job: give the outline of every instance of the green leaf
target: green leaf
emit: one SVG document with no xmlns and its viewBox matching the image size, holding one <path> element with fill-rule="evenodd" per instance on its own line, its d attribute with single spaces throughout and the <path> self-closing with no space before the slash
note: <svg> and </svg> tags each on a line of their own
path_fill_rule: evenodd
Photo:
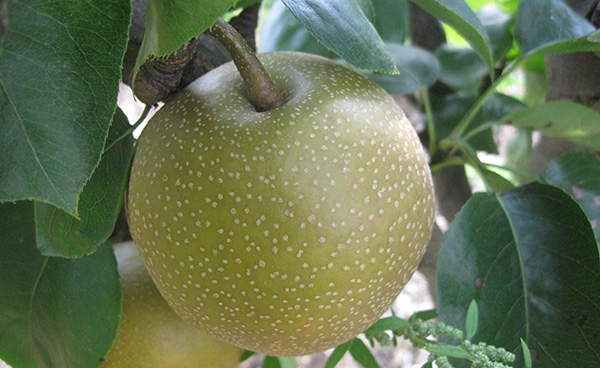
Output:
<svg viewBox="0 0 600 368">
<path fill-rule="evenodd" d="M 524 358 L 524 368 L 531 368 L 532 366 L 532 362 L 531 353 L 527 345 L 523 339 L 520 339 L 521 343 L 522 351 Z"/>
<path fill-rule="evenodd" d="M 600 150 L 600 113 L 585 106 L 571 101 L 563 100 L 559 101 L 550 102 L 513 112 L 503 117 L 499 122 L 506 124 L 510 124 L 520 128 L 535 129 L 548 136 L 566 139 L 578 145 L 595 150 Z"/>
<path fill-rule="evenodd" d="M 259 48 L 259 52 L 284 51 L 295 51 L 308 53 L 323 56 L 334 60 L 337 56 L 309 33 L 308 33 L 304 27 L 281 1 L 275 1 L 270 9 L 261 29 Z"/>
<path fill-rule="evenodd" d="M 444 45 L 436 51 L 436 57 L 438 58 L 441 68 L 439 80 L 457 92 L 461 92 L 471 95 L 477 95 L 479 92 L 479 87 L 483 79 L 488 73 L 487 67 L 474 50 L 467 48 L 459 48 L 446 45 Z"/>
<path fill-rule="evenodd" d="M 266 356 L 262 364 L 262 368 L 294 368 L 297 366 L 295 357 L 282 357 Z"/>
<path fill-rule="evenodd" d="M 334 368 L 341 360 L 346 353 L 347 353 L 351 346 L 354 340 L 351 340 L 347 342 L 337 346 L 333 351 L 329 357 L 324 367 L 325 368 Z"/>
<path fill-rule="evenodd" d="M 237 0 L 147 0 L 146 7 L 146 14 L 145 35 L 136 61 L 135 74 L 144 62 L 151 57 L 162 57 L 172 54 L 189 41 L 199 35 L 214 24 L 217 18 L 223 15 L 236 4 Z"/>
<path fill-rule="evenodd" d="M 326 47 L 334 52 L 351 65 L 361 69 L 392 74 L 398 72 L 390 54 L 374 26 L 358 3 L 353 0 L 332 0 L 328 1 L 308 0 L 283 0 L 283 2 L 308 31 Z"/>
<path fill-rule="evenodd" d="M 372 1 L 374 9 L 374 18 L 373 22 L 380 36 L 385 42 L 402 43 L 405 41 L 408 31 L 408 14 L 409 16 L 408 0 L 376 0 Z"/>
<path fill-rule="evenodd" d="M 577 153 L 573 152 L 564 154 L 550 162 L 543 175 L 547 182 L 562 189 L 574 199 L 579 204 L 590 220 L 597 239 L 600 245 L 600 160 L 594 156 L 584 153 Z"/>
<path fill-rule="evenodd" d="M 529 57 L 536 55 L 542 55 L 600 50 L 600 44 L 587 39 L 596 29 L 592 24 L 565 4 L 562 0 L 521 0 L 516 17 L 515 32 L 515 38 L 522 53 Z"/>
<path fill-rule="evenodd" d="M 405 320 L 399 317 L 395 316 L 387 317 L 379 320 L 364 332 L 366 334 L 384 332 L 390 330 L 404 329 L 409 326 L 409 323 Z"/>
<path fill-rule="evenodd" d="M 440 20 L 453 28 L 468 42 L 484 61 L 490 74 L 493 72 L 493 62 L 487 32 L 473 11 L 464 0 L 411 0 L 416 4 Z"/>
<path fill-rule="evenodd" d="M 240 362 L 242 362 L 248 359 L 252 356 L 258 354 L 252 351 L 246 350 L 245 350 L 242 355 L 240 359 Z"/>
<path fill-rule="evenodd" d="M 93 255 L 75 260 L 41 256 L 36 246 L 32 203 L 28 201 L 21 202 L 0 204 L 0 212 L 3 220 L 0 226 L 0 357 L 14 368 L 96 368 L 109 349 L 116 334 L 120 318 L 121 291 L 118 276 L 116 260 L 111 245 L 103 245 Z"/>
<path fill-rule="evenodd" d="M 600 328 L 600 269 L 598 249 L 589 221 L 579 206 L 561 190 L 552 186 L 534 183 L 498 194 L 482 193 L 474 195 L 461 210 L 447 232 L 439 254 L 437 286 L 440 320 L 452 326 L 465 325 L 467 305 L 475 299 L 481 316 L 475 340 L 507 348 L 518 355 L 515 367 L 523 366 L 520 341 L 521 337 L 537 355 L 536 366 L 586 367 L 595 365 L 599 360 L 600 341 L 596 336 Z"/>
<path fill-rule="evenodd" d="M 472 359 L 471 355 L 461 347 L 447 344 L 432 344 L 425 347 L 425 350 L 429 352 L 437 355 L 450 357 L 460 359 Z"/>
<path fill-rule="evenodd" d="M 441 141 L 445 138 L 449 137 L 453 129 L 464 115 L 468 113 L 471 107 L 476 101 L 476 96 L 466 96 L 458 94 L 450 94 L 442 96 L 433 96 L 431 102 L 436 132 L 436 138 Z M 491 130 L 488 129 L 470 138 L 467 142 L 476 150 L 481 150 L 493 153 L 498 152 L 495 144 Z M 486 122 L 481 111 L 469 126 L 470 130 L 477 128 Z"/>
<path fill-rule="evenodd" d="M 391 94 L 406 94 L 425 89 L 429 87 L 436 82 L 440 73 L 440 66 L 438 61 L 433 54 L 421 48 L 414 46 L 408 46 L 388 43 L 387 45 L 397 67 L 400 71 L 400 75 L 390 75 L 370 73 L 363 73 Z"/>
<path fill-rule="evenodd" d="M 275 1 L 269 11 L 261 28 L 259 50 L 260 52 L 279 51 L 297 51 L 320 55 L 334 60 L 338 56 L 327 48 L 307 31 L 302 24 L 281 1 Z M 372 10 L 367 11 L 364 1 L 359 3 L 383 40 L 387 42 L 400 43 L 404 42 L 407 33 L 408 13 L 408 0 L 378 0 L 373 3 L 366 1 Z M 367 14 L 374 12 L 372 16 Z"/>
<path fill-rule="evenodd" d="M 422 365 L 421 368 L 433 368 L 433 361 L 428 361 Z"/>
<path fill-rule="evenodd" d="M 409 321 L 410 322 L 412 323 L 416 321 L 416 320 L 429 321 L 433 319 L 438 318 L 438 313 L 437 309 L 429 309 L 431 310 L 418 311 L 414 313 L 414 314 L 410 316 Z"/>
<path fill-rule="evenodd" d="M 477 304 L 474 299 L 470 304 L 467 311 L 466 318 L 466 339 L 469 340 L 474 336 L 477 330 L 478 322 L 478 309 Z"/>
<path fill-rule="evenodd" d="M 126 184 L 128 170 L 133 148 L 133 138 L 131 134 L 114 146 L 102 156 L 101 162 L 84 188 L 81 194 L 78 206 L 79 210 L 79 219 L 49 204 L 37 202 L 35 206 L 36 234 L 37 244 L 43 255 L 67 257 L 81 257 L 94 252 L 98 246 L 106 241 L 111 234 L 119 212 Z M 107 142 L 112 143 L 130 128 L 127 118 L 120 109 L 116 110 Z"/>
<path fill-rule="evenodd" d="M 98 164 L 116 105 L 122 61 L 126 45 L 130 18 L 130 2 L 125 0 L 58 1 L 25 0 L 5 2 L 3 6 L 8 30 L 0 39 L 0 149 L 0 201 L 32 199 L 50 203 L 76 216 L 79 193 Z"/>
<path fill-rule="evenodd" d="M 501 9 L 497 4 L 488 4 L 480 9 L 477 13 L 477 15 L 481 22 L 489 37 L 489 43 L 491 47 L 494 61 L 498 61 L 505 57 L 512 47 L 513 45 L 513 39 L 510 28 L 513 23 L 512 17 Z"/>
<path fill-rule="evenodd" d="M 350 347 L 349 351 L 353 358 L 360 364 L 365 368 L 378 368 L 380 367 L 372 353 L 362 340 L 358 338 L 354 338 Z"/>
</svg>

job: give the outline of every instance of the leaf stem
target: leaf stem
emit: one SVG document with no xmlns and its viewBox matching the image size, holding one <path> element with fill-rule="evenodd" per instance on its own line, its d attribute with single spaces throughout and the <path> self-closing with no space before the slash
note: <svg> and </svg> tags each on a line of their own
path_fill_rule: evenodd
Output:
<svg viewBox="0 0 600 368">
<path fill-rule="evenodd" d="M 435 124 L 433 114 L 433 110 L 432 110 L 430 94 L 428 89 L 424 89 L 422 92 L 422 99 L 425 112 L 427 119 L 427 130 L 429 137 L 429 145 L 428 143 L 429 156 L 432 157 L 436 153 L 437 147 L 435 128 Z"/>
<path fill-rule="evenodd" d="M 465 115 L 453 130 L 451 136 L 462 137 L 465 132 L 472 121 L 483 106 L 483 105 L 491 95 L 491 94 L 495 92 L 499 84 L 505 80 L 525 59 L 523 57 L 519 57 L 510 64 L 507 67 L 504 71 L 486 90 L 483 94 L 481 94 L 475 104 L 471 108 L 469 112 Z"/>
<path fill-rule="evenodd" d="M 286 102 L 282 94 L 273 82 L 258 59 L 254 52 L 242 36 L 233 27 L 223 20 L 219 18 L 209 31 L 210 34 L 225 47 L 230 54 L 234 62 L 244 81 L 248 95 L 250 101 L 259 112 L 272 110 L 282 105 Z"/>
</svg>

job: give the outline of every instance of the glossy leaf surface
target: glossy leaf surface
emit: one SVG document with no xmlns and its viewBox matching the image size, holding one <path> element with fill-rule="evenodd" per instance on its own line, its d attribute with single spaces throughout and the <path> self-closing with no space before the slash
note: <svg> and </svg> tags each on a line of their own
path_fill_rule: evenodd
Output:
<svg viewBox="0 0 600 368">
<path fill-rule="evenodd" d="M 351 65 L 362 69 L 392 74 L 397 72 L 396 66 L 384 43 L 373 24 L 369 20 L 368 16 L 357 2 L 352 0 L 332 0 L 328 1 L 310 0 L 283 0 L 283 2 L 308 31 L 326 47 L 334 52 Z"/>
<path fill-rule="evenodd" d="M 579 206 L 560 189 L 544 184 L 531 184 L 498 194 L 488 193 L 477 194 L 465 205 L 449 229 L 440 252 L 437 286 L 440 320 L 454 326 L 465 326 L 467 306 L 476 299 L 480 318 L 474 339 L 505 348 L 517 354 L 516 366 L 523 366 L 520 338 L 525 341 L 536 358 L 533 367 L 574 367 L 593 366 L 599 360 L 600 342 L 597 337 L 600 326 L 600 263 L 597 246 L 589 221 Z"/>
</svg>

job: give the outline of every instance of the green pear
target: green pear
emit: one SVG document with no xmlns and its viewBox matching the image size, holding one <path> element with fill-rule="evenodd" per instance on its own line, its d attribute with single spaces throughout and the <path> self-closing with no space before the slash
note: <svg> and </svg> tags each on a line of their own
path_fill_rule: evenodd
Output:
<svg viewBox="0 0 600 368">
<path fill-rule="evenodd" d="M 197 328 L 185 322 L 169 307 L 156 288 L 144 266 L 135 246 L 131 242 L 117 245 L 115 249 L 123 291 L 123 305 L 121 321 L 116 339 L 101 366 L 105 368 L 233 368 L 238 366 L 243 350 L 237 347 L 222 342 L 204 333 Z"/>
<path fill-rule="evenodd" d="M 248 99 L 244 83 L 232 62 L 208 73 L 168 100 L 151 120 L 139 138 L 131 172 L 127 211 L 133 238 L 150 273 L 167 302 L 183 318 L 213 336 L 246 349 L 277 356 L 305 355 L 332 348 L 358 335 L 376 321 L 387 310 L 416 270 L 430 237 L 434 216 L 434 197 L 429 166 L 417 134 L 395 101 L 381 88 L 356 71 L 328 59 L 301 53 L 280 52 L 257 55 L 286 100 L 282 106 L 259 113 Z"/>
</svg>

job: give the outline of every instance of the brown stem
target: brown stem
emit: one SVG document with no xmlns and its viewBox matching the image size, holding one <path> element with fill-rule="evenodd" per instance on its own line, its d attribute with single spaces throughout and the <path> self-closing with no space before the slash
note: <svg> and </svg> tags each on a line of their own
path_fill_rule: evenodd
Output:
<svg viewBox="0 0 600 368">
<path fill-rule="evenodd" d="M 230 25 L 221 19 L 218 19 L 214 26 L 210 30 L 210 34 L 224 46 L 231 55 L 234 62 L 244 81 L 248 94 L 249 99 L 259 113 L 260 112 L 274 109 L 284 104 L 285 100 L 280 91 L 278 90 L 253 51 L 242 36 Z"/>
</svg>

